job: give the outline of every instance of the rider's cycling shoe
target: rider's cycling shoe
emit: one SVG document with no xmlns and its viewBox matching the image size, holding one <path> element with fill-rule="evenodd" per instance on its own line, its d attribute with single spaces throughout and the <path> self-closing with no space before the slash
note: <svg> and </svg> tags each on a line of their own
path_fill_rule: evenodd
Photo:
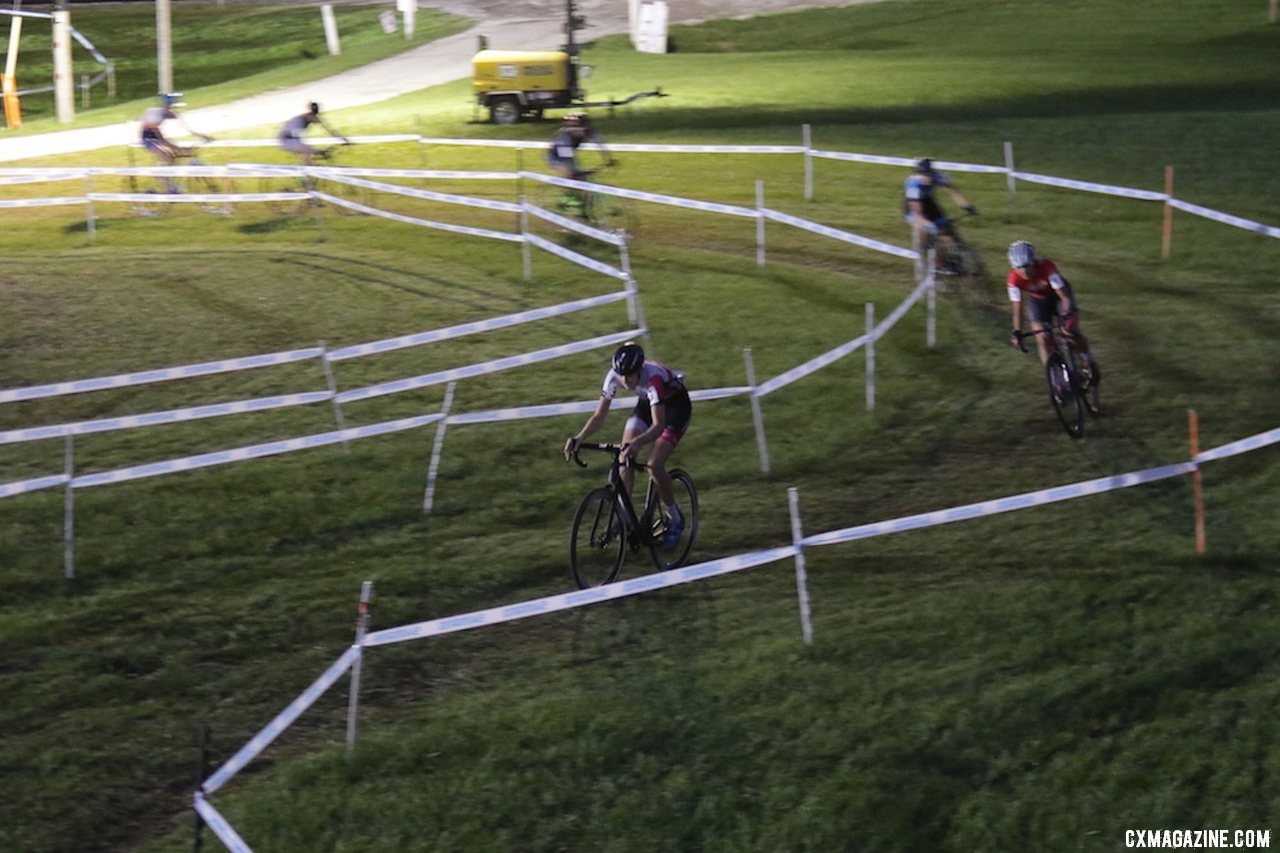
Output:
<svg viewBox="0 0 1280 853">
<path fill-rule="evenodd" d="M 683 518 L 669 522 L 668 528 L 662 540 L 662 548 L 665 550 L 673 550 L 678 544 L 684 529 L 685 523 Z"/>
</svg>

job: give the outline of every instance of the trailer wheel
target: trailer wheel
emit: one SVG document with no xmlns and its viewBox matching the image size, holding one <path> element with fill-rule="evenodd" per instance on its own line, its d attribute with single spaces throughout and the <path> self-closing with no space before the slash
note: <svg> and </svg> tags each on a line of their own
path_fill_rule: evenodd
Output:
<svg viewBox="0 0 1280 853">
<path fill-rule="evenodd" d="M 517 99 L 512 97 L 501 97 L 493 100 L 490 104 L 490 119 L 493 124 L 502 125 L 510 125 L 519 122 L 521 113 Z"/>
</svg>

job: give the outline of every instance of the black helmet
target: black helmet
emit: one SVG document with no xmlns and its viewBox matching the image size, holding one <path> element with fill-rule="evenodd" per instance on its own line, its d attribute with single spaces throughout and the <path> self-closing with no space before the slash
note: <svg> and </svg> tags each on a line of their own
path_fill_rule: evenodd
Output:
<svg viewBox="0 0 1280 853">
<path fill-rule="evenodd" d="M 921 173 L 926 173 L 932 171 L 932 162 L 930 158 L 921 158 L 916 160 L 915 165 L 915 171 Z"/>
<path fill-rule="evenodd" d="M 622 345 L 615 351 L 612 362 L 614 371 L 623 376 L 631 374 L 639 370 L 644 365 L 645 355 L 643 350 L 636 342 L 628 341 Z"/>
</svg>

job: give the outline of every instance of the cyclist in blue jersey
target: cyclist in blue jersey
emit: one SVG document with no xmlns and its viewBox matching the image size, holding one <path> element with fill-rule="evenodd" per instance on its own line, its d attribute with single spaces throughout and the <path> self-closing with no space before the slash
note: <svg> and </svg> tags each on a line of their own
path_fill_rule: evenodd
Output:
<svg viewBox="0 0 1280 853">
<path fill-rule="evenodd" d="M 957 205 L 970 215 L 977 215 L 977 209 L 954 185 L 946 174 L 934 168 L 931 158 L 922 158 L 916 161 L 913 173 L 904 181 L 904 219 L 912 226 L 915 245 L 927 246 L 933 238 L 948 240 L 954 250 L 954 238 L 950 232 L 951 219 L 944 214 L 934 197 L 936 187 L 945 189 Z"/>
<path fill-rule="evenodd" d="M 618 390 L 636 393 L 638 401 L 624 428 L 621 461 L 633 458 L 637 450 L 647 444 L 654 444 L 648 460 L 648 467 L 666 511 L 668 527 L 661 546 L 669 550 L 677 545 L 686 522 L 676 502 L 672 479 L 665 465 L 687 430 L 691 419 L 691 401 L 681 374 L 658 362 L 646 361 L 643 349 L 637 343 L 628 341 L 615 351 L 611 368 L 606 374 L 597 408 L 577 434 L 566 440 L 564 451 L 566 460 L 571 458 L 581 442 L 602 427 Z M 635 471 L 628 466 L 623 468 L 622 476 L 629 494 L 633 489 Z"/>
<path fill-rule="evenodd" d="M 165 137 L 161 128 L 166 121 L 175 120 L 191 135 L 199 137 L 206 142 L 211 141 L 212 137 L 200 133 L 191 128 L 176 108 L 184 105 L 181 101 L 181 93 L 162 93 L 158 98 L 158 104 L 145 110 L 139 121 L 140 135 L 140 142 L 163 165 L 172 166 L 179 157 L 191 156 L 192 148 L 179 145 Z"/>
<path fill-rule="evenodd" d="M 564 118 L 561 127 L 552 138 L 547 154 L 548 162 L 557 175 L 564 178 L 581 180 L 588 174 L 588 170 L 582 169 L 577 160 L 577 149 L 585 143 L 594 143 L 599 146 L 602 155 L 608 165 L 612 165 L 614 161 L 605 147 L 604 139 L 594 127 L 586 113 L 576 112 L 567 114 Z"/>
</svg>

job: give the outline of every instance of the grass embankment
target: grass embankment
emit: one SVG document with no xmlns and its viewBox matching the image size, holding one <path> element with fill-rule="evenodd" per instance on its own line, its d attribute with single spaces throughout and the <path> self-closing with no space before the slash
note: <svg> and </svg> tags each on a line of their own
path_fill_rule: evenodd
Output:
<svg viewBox="0 0 1280 853">
<path fill-rule="evenodd" d="M 342 757 L 342 691 L 325 699 L 216 801 L 255 849 L 1116 849 L 1134 827 L 1275 827 L 1277 714 L 1277 472 L 1274 448 L 1207 466 L 1209 556 L 1193 556 L 1189 485 L 1172 481 L 1027 512 L 810 552 L 816 644 L 801 645 L 790 566 L 781 565 L 636 600 L 371 653 L 357 757 Z M 361 580 L 375 580 L 377 628 L 566 590 L 565 535 L 575 501 L 601 475 L 564 467 L 557 450 L 576 418 L 450 429 L 434 514 L 419 513 L 431 431 L 76 493 L 77 583 L 61 583 L 61 493 L 6 500 L 0 518 L 4 691 L 1 789 L 8 849 L 179 848 L 188 841 L 196 726 L 213 727 L 216 762 L 230 755 L 344 650 Z M 996 281 L 975 297 L 942 299 L 938 349 L 925 349 L 922 311 L 913 312 L 879 345 L 877 411 L 865 412 L 858 356 L 764 400 L 774 473 L 760 475 L 745 402 L 701 404 L 681 458 L 703 491 L 702 559 L 790 542 L 785 488 L 798 486 L 808 533 L 1185 459 L 1187 407 L 1199 409 L 1206 447 L 1280 424 L 1276 241 L 1179 214 L 1172 258 L 1159 259 L 1159 205 L 1021 185 L 1014 219 L 1001 177 L 956 176 L 984 213 L 963 225 L 994 266 L 1011 238 L 1029 237 L 1074 280 L 1105 371 L 1104 416 L 1074 443 L 1053 422 L 1033 359 L 1004 345 L 1009 316 Z M 1098 3 L 891 3 L 676 31 L 680 54 L 639 58 L 612 42 L 591 49 L 598 87 L 623 92 L 665 83 L 673 98 L 639 104 L 602 125 L 614 141 L 795 141 L 805 120 L 828 148 L 995 163 L 1008 139 L 1027 169 L 1157 189 L 1165 162 L 1178 166 L 1180 196 L 1274 224 L 1280 215 L 1255 181 L 1280 122 L 1262 66 L 1276 33 L 1227 3 L 1188 3 L 1174 19 L 1156 2 Z M 350 218 L 282 222 L 251 208 L 225 219 L 192 213 L 145 221 L 104 206 L 93 246 L 71 212 L 34 212 L 0 235 L 5 264 L 0 370 L 6 387 L 304 346 L 363 342 L 606 291 L 612 284 L 539 254 L 525 282 L 517 249 Z M 742 383 L 741 348 L 753 346 L 759 376 L 771 376 L 860 333 L 867 300 L 883 316 L 909 289 L 907 265 L 770 225 L 768 267 L 756 269 L 751 223 L 645 206 L 632 260 L 653 331 L 651 347 L 703 388 Z M 625 184 L 748 205 L 761 178 L 771 206 L 900 243 L 899 170 L 822 162 L 815 201 L 801 199 L 799 158 L 625 155 Z M 4 407 L 5 429 L 324 387 L 318 366 L 301 367 Z M 76 469 L 85 472 L 332 428 L 323 407 L 78 439 Z M 337 366 L 340 387 L 415 374 L 625 328 L 622 307 Z M 591 397 L 603 367 L 598 355 L 461 383 L 457 411 Z M 344 127 L 536 138 L 548 127 L 473 127 L 457 86 L 341 115 Z M 505 152 L 373 148 L 357 153 L 360 164 L 505 167 Z M 0 448 L 5 480 L 62 470 L 57 443 Z M 352 424 L 434 410 L 442 388 L 347 407 Z M 404 204 L 404 211 L 505 227 L 503 219 Z M 863 40 L 814 51 L 814 34 L 847 32 Z M 512 187 L 431 185 L 510 198 Z"/>
</svg>

